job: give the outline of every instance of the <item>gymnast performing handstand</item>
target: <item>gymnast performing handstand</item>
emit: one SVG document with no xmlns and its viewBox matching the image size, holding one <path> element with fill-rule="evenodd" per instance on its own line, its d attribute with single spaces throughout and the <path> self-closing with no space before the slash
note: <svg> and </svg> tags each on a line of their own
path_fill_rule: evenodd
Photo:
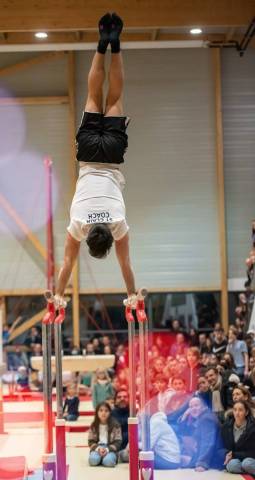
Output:
<svg viewBox="0 0 255 480">
<path fill-rule="evenodd" d="M 114 241 L 116 253 L 122 273 L 130 303 L 135 307 L 135 280 L 130 260 L 128 227 L 125 216 L 125 206 L 122 193 L 125 184 L 125 180 L 119 169 L 119 165 L 124 162 L 124 157 L 128 144 L 127 130 L 128 118 L 123 115 L 122 97 L 124 80 L 124 73 L 122 55 L 120 49 L 120 36 L 123 26 L 121 18 L 115 14 L 108 13 L 99 20 L 99 43 L 88 76 L 88 95 L 81 123 L 76 137 L 77 153 L 76 157 L 79 163 L 79 175 L 70 211 L 70 221 L 65 244 L 64 261 L 59 273 L 56 290 L 55 301 L 55 307 L 65 306 L 63 295 L 80 248 L 81 241 L 86 240 L 90 255 L 99 259 L 105 258 L 108 254 Z M 109 72 L 109 87 L 104 109 L 103 92 L 103 86 L 105 78 L 105 54 L 109 43 L 111 47 L 111 60 Z"/>
</svg>

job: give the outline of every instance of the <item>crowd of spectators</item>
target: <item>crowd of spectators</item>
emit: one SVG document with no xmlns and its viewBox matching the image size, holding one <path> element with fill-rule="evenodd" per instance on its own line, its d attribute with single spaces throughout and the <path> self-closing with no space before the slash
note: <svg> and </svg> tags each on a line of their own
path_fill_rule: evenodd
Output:
<svg viewBox="0 0 255 480">
<path fill-rule="evenodd" d="M 155 466 L 160 469 L 193 468 L 197 471 L 203 471 L 210 468 L 225 469 L 231 473 L 247 473 L 255 475 L 255 400 L 255 339 L 253 333 L 245 333 L 245 323 L 236 321 L 226 333 L 220 323 L 216 323 L 212 333 L 192 332 L 191 336 L 183 331 L 179 322 L 175 320 L 171 334 L 157 334 L 152 338 L 148 354 L 149 358 L 148 385 L 149 394 L 146 411 L 150 413 L 150 438 L 155 457 Z M 99 373 L 104 382 L 104 393 L 95 406 L 96 410 L 95 419 L 89 430 L 90 465 L 115 466 L 119 460 L 128 461 L 129 448 L 127 430 L 129 378 L 127 353 L 124 345 L 119 345 L 115 366 L 115 377 L 111 380 Z M 139 404 L 140 366 L 137 360 L 136 382 L 137 386 L 137 408 L 140 416 Z M 92 387 L 92 396 L 98 387 L 97 381 Z M 109 389 L 111 384 L 115 393 L 114 400 Z M 119 408 L 119 398 L 124 400 L 123 408 Z"/>
<path fill-rule="evenodd" d="M 198 472 L 211 468 L 226 469 L 230 472 L 255 474 L 255 400 L 255 338 L 253 333 L 248 332 L 242 316 L 225 332 L 220 323 L 215 323 L 214 330 L 197 332 L 193 329 L 188 333 L 183 329 L 179 319 L 172 320 L 170 332 L 156 333 L 150 337 L 150 347 L 148 353 L 148 388 L 147 409 L 150 414 L 150 425 L 151 445 L 154 451 L 156 468 L 167 469 L 180 468 L 195 468 Z M 95 418 L 89 430 L 90 465 L 115 466 L 118 461 L 128 462 L 129 454 L 127 421 L 129 414 L 129 388 L 128 351 L 126 342 L 118 343 L 108 335 L 97 335 L 78 346 L 64 340 L 64 353 L 71 355 L 115 355 L 115 363 L 113 368 L 106 370 L 100 368 L 94 373 L 80 372 L 65 381 L 65 418 L 74 421 L 79 417 L 79 396 L 83 394 L 91 397 L 95 413 Z M 25 341 L 26 351 L 14 360 L 15 351 L 8 354 L 9 368 L 17 371 L 16 385 L 21 389 L 42 388 L 33 378 L 34 373 L 30 363 L 31 355 L 42 355 L 42 341 L 40 328 L 33 327 Z M 139 359 L 137 354 L 136 368 L 137 400 L 137 412 L 141 415 L 139 390 L 141 381 Z M 8 333 L 4 329 L 4 343 L 8 345 Z"/>
</svg>

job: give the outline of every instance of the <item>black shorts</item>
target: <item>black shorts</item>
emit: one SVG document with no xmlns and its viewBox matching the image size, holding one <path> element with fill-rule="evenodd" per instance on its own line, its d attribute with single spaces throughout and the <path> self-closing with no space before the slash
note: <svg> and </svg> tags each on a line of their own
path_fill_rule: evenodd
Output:
<svg viewBox="0 0 255 480">
<path fill-rule="evenodd" d="M 81 124 L 76 136 L 76 140 L 77 152 L 76 157 L 78 161 L 88 162 L 111 163 L 119 164 L 124 162 L 124 158 L 123 158 L 128 146 L 128 137 L 126 133 L 127 125 L 128 124 L 127 117 L 107 117 L 100 113 L 96 113 L 84 112 Z"/>
</svg>

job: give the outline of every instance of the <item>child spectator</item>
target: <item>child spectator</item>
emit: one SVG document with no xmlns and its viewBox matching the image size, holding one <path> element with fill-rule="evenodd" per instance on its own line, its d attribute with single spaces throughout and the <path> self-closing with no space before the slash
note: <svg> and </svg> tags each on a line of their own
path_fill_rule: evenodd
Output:
<svg viewBox="0 0 255 480">
<path fill-rule="evenodd" d="M 110 378 L 107 373 L 106 370 L 98 368 L 96 372 L 96 377 L 95 382 L 92 389 L 92 396 L 93 406 L 96 410 L 97 405 L 100 403 L 105 402 L 106 399 L 111 396 L 114 396 L 114 389 L 110 380 Z"/>
<path fill-rule="evenodd" d="M 20 366 L 18 369 L 17 383 L 18 387 L 17 386 L 18 391 L 22 391 L 23 392 L 28 391 L 30 390 L 29 385 L 29 376 L 27 370 L 28 369 L 24 366 Z"/>
<path fill-rule="evenodd" d="M 67 421 L 76 421 L 79 415 L 79 410 L 78 412 L 79 404 L 79 399 L 77 395 L 77 386 L 72 384 L 67 387 L 67 397 L 66 397 L 63 409 L 64 417 Z M 67 408 L 67 412 L 66 414 L 64 413 Z"/>
<path fill-rule="evenodd" d="M 117 421 L 112 417 L 110 405 L 105 402 L 101 402 L 96 406 L 95 418 L 89 429 L 88 436 L 88 444 L 90 449 L 89 460 L 90 466 L 97 466 L 101 464 L 106 467 L 114 467 L 116 464 L 118 459 L 117 454 L 120 448 L 122 440 L 121 428 Z"/>
</svg>

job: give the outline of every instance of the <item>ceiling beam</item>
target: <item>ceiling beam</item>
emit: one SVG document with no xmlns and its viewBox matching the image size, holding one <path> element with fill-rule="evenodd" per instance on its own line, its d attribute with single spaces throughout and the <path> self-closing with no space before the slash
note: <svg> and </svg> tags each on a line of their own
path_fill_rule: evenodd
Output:
<svg viewBox="0 0 255 480">
<path fill-rule="evenodd" d="M 34 31 L 40 29 L 52 30 L 61 29 L 74 29 L 81 30 L 85 28 L 94 28 L 97 24 L 99 17 L 109 10 L 118 12 L 124 19 L 126 27 L 141 27 L 148 26 L 154 28 L 169 26 L 199 25 L 204 26 L 209 25 L 244 26 L 249 24 L 254 15 L 255 7 L 255 0 L 138 0 L 114 0 L 110 2 L 106 0 L 85 0 L 54 0 L 27 0 L 23 3 L 19 0 L 1 0 L 0 31 L 4 32 L 26 30 Z"/>
<path fill-rule="evenodd" d="M 42 51 L 44 46 L 51 44 L 68 44 L 71 49 L 72 44 L 80 43 L 85 45 L 90 43 L 97 44 L 98 35 L 96 32 L 80 31 L 78 32 L 71 32 L 51 33 L 46 41 L 39 41 L 30 33 L 13 32 L 8 35 L 8 40 L 6 41 L 0 38 L 0 46 L 19 45 L 23 44 L 30 45 L 37 45 Z M 156 29 L 149 29 L 142 31 L 129 31 L 123 32 L 122 43 L 129 42 L 170 41 L 194 41 L 194 39 L 208 41 L 221 41 L 225 40 L 225 35 L 217 33 L 215 34 L 202 34 L 196 37 L 195 37 L 189 33 L 170 33 Z M 42 61 L 44 60 L 43 55 L 24 61 L 24 66 L 31 64 L 31 66 L 35 63 L 40 63 L 40 56 Z M 3 67 L 8 71 L 16 68 L 14 65 L 9 67 Z M 20 66 L 16 65 L 18 69 L 22 68 L 23 61 Z M 47 54 L 45 54 L 45 60 L 47 60 Z M 0 77 L 1 75 L 1 68 L 0 70 Z"/>
</svg>

